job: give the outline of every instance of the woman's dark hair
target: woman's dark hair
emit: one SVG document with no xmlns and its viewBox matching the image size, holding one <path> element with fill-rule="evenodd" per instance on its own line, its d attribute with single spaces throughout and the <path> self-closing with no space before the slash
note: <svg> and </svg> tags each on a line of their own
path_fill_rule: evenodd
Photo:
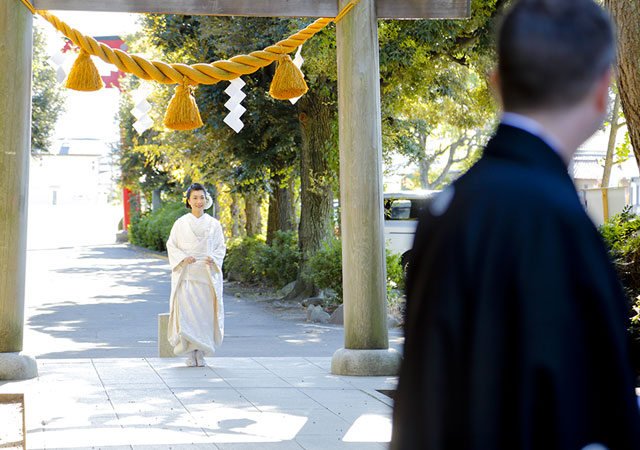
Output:
<svg viewBox="0 0 640 450">
<path fill-rule="evenodd" d="M 185 203 L 187 208 L 191 210 L 191 206 L 189 203 L 190 194 L 194 191 L 203 191 L 205 194 L 205 199 L 206 197 L 206 191 L 203 185 L 199 183 L 193 183 L 188 189 L 186 195 L 186 199 Z"/>
</svg>

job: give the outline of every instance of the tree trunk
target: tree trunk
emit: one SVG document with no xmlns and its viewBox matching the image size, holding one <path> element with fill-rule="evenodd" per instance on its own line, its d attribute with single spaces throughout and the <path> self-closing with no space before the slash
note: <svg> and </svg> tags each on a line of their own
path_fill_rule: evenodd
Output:
<svg viewBox="0 0 640 450">
<path fill-rule="evenodd" d="M 272 191 L 269 197 L 269 208 L 267 226 L 267 234 L 266 241 L 269 245 L 275 236 L 276 231 L 289 231 L 293 230 L 293 219 L 291 216 L 291 192 L 289 188 L 289 183 L 285 183 L 284 177 L 280 174 L 275 174 L 271 180 Z"/>
<path fill-rule="evenodd" d="M 430 189 L 430 185 L 428 177 L 430 168 L 431 162 L 425 158 L 419 160 L 420 180 L 421 188 L 426 190 Z"/>
<path fill-rule="evenodd" d="M 231 237 L 234 238 L 240 236 L 240 196 L 236 193 L 232 193 L 231 196 L 232 201 L 230 215 L 231 213 Z"/>
<path fill-rule="evenodd" d="M 278 220 L 278 214 L 280 211 L 278 208 L 278 200 L 275 192 L 271 191 L 269 195 L 269 210 L 267 213 L 267 244 L 270 245 L 274 237 L 276 237 L 276 232 Z"/>
<path fill-rule="evenodd" d="M 292 229 L 296 229 L 298 222 L 297 211 L 297 207 L 299 199 L 299 195 L 296 191 L 294 185 L 294 176 L 290 174 L 289 178 L 288 183 L 290 199 L 290 205 L 289 203 Z"/>
<path fill-rule="evenodd" d="M 279 210 L 277 193 L 275 192 L 276 188 L 273 179 L 271 181 L 272 186 L 272 190 L 269 196 L 269 201 L 267 223 L 266 243 L 269 245 L 271 244 L 275 236 L 277 229 Z"/>
<path fill-rule="evenodd" d="M 640 10 L 640 0 L 605 0 L 605 4 L 609 9 L 610 13 L 617 25 L 617 50 L 618 54 L 617 61 L 618 85 L 623 112 L 626 118 L 630 140 L 637 163 L 640 167 L 640 76 L 640 39 L 640 21 L 638 17 Z"/>
<path fill-rule="evenodd" d="M 284 187 L 278 187 L 277 191 L 278 205 L 279 210 L 278 219 L 278 229 L 282 231 L 290 231 L 294 230 L 295 223 L 292 211 L 293 196 L 288 181 Z"/>
<path fill-rule="evenodd" d="M 300 161 L 301 167 L 301 214 L 299 228 L 299 240 L 302 253 L 302 268 L 308 260 L 322 245 L 330 236 L 331 214 L 333 198 L 333 193 L 331 189 L 331 175 L 328 161 L 328 157 L 332 140 L 330 120 L 330 110 L 323 97 L 316 92 L 308 92 L 299 102 L 299 116 L 301 128 L 302 144 Z"/>
<path fill-rule="evenodd" d="M 330 146 L 333 141 L 331 131 L 331 112 L 323 97 L 317 93 L 310 91 L 298 101 L 302 141 L 300 161 L 301 175 L 301 189 L 300 193 L 301 207 L 299 229 L 299 244 L 302 255 L 297 283 L 292 292 L 286 298 L 291 299 L 311 296 L 317 294 L 317 287 L 305 280 L 304 273 L 309 259 L 331 235 L 331 216 L 333 200 L 333 193 L 331 189 L 331 175 L 328 160 Z"/>
<path fill-rule="evenodd" d="M 606 155 L 601 187 L 605 188 L 609 187 L 611 170 L 613 161 L 613 156 L 615 152 L 615 146 L 617 134 L 620 127 L 618 123 L 618 119 L 620 104 L 620 93 L 616 93 L 613 107 L 611 115 L 610 128 L 607 151 Z"/>
<path fill-rule="evenodd" d="M 154 189 L 152 192 L 152 211 L 156 211 L 161 209 L 162 205 L 161 194 L 161 190 L 159 189 Z"/>
<path fill-rule="evenodd" d="M 283 175 L 276 173 L 271 180 L 271 193 L 269 197 L 269 208 L 267 226 L 267 234 L 266 241 L 269 245 L 275 236 L 276 231 L 289 231 L 293 230 L 293 219 L 291 215 L 291 200 L 292 196 L 289 187 L 289 183 L 285 181 Z"/>
<path fill-rule="evenodd" d="M 260 196 L 257 194 L 244 194 L 245 205 L 246 225 L 246 232 L 247 236 L 253 236 L 261 233 L 262 228 L 260 212 L 261 200 Z"/>
<path fill-rule="evenodd" d="M 210 188 L 210 190 L 209 194 L 211 195 L 213 203 L 213 209 L 212 211 L 213 215 L 216 219 L 220 219 L 220 211 L 219 194 L 218 189 L 216 184 L 212 184 Z"/>
</svg>

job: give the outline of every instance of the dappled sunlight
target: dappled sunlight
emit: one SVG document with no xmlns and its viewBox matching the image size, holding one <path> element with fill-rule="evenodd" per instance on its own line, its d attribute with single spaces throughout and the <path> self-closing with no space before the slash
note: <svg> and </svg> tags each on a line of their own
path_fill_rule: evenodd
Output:
<svg viewBox="0 0 640 450">
<path fill-rule="evenodd" d="M 391 418 L 383 415 L 373 414 L 363 414 L 352 425 L 342 439 L 345 442 L 389 442 L 391 438 L 392 425 Z"/>
<path fill-rule="evenodd" d="M 80 247 L 53 251 L 45 250 L 29 250 L 28 255 L 28 272 L 26 290 L 26 305 L 25 348 L 28 353 L 38 357 L 127 356 L 150 356 L 157 353 L 157 314 L 167 311 L 170 288 L 169 269 L 167 261 L 126 246 L 112 245 L 106 246 Z"/>
<path fill-rule="evenodd" d="M 295 344 L 317 343 L 323 342 L 320 338 L 316 337 L 311 337 L 310 335 L 310 337 L 306 339 L 288 338 L 285 337 L 283 340 L 288 343 Z"/>
<path fill-rule="evenodd" d="M 307 416 L 301 415 L 262 411 L 250 411 L 232 408 L 217 408 L 212 410 L 196 413 L 194 416 L 207 432 L 215 434 L 215 441 L 220 443 L 227 442 L 273 442 L 293 439 L 304 426 L 308 420 Z"/>
<path fill-rule="evenodd" d="M 389 441 L 391 430 L 391 408 L 374 389 L 392 389 L 396 377 L 347 377 L 328 373 L 329 358 L 277 357 L 218 358 L 214 367 L 187 368 L 179 358 L 42 359 L 38 360 L 40 377 L 26 382 L 0 382 L 0 392 L 24 391 L 29 448 L 104 448 L 124 446 L 173 446 L 197 444 L 237 444 L 242 448 L 333 448 L 336 442 L 355 443 L 373 449 Z M 358 380 L 369 387 L 356 387 Z"/>
</svg>

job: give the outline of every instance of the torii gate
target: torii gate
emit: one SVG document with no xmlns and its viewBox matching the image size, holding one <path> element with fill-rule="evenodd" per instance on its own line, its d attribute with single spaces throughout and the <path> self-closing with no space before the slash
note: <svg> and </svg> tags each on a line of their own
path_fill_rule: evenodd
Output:
<svg viewBox="0 0 640 450">
<path fill-rule="evenodd" d="M 386 318 L 386 287 L 382 197 L 382 156 L 377 18 L 462 18 L 470 16 L 470 0 L 362 0 L 337 25 L 337 44 L 340 172 L 342 219 L 345 347 L 333 354 L 332 373 L 349 375 L 391 375 L 398 372 L 400 354 L 389 348 Z M 0 0 L 0 187 L 0 379 L 32 378 L 37 375 L 35 360 L 19 353 L 23 347 L 24 301 L 31 107 L 32 13 L 18 0 Z M 32 0 L 35 9 L 124 12 L 291 17 L 335 17 L 349 0 L 71 0 Z"/>
</svg>

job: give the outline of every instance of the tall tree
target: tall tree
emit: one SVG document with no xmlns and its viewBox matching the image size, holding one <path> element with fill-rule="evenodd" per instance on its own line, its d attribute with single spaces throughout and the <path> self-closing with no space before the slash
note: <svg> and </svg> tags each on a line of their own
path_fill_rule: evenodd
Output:
<svg viewBox="0 0 640 450">
<path fill-rule="evenodd" d="M 65 100 L 62 89 L 57 80 L 55 71 L 46 63 L 45 42 L 44 33 L 35 25 L 33 29 L 32 94 L 32 119 L 31 142 L 31 152 L 49 152 L 52 136 L 56 122 L 65 109 Z"/>
<path fill-rule="evenodd" d="M 331 170 L 329 160 L 333 144 L 331 123 L 334 112 L 324 103 L 328 100 L 317 90 L 311 90 L 300 100 L 299 113 L 300 124 L 302 132 L 302 144 L 300 160 L 301 182 L 301 200 L 302 204 L 299 231 L 302 254 L 301 266 L 303 271 L 309 259 L 323 244 L 331 234 L 331 219 L 333 195 L 332 186 L 332 179 L 335 175 Z"/>
<path fill-rule="evenodd" d="M 337 114 L 337 74 L 335 28 L 326 28 L 304 46 L 302 53 L 305 60 L 304 69 L 310 90 L 298 102 L 298 118 L 301 135 L 300 162 L 300 194 L 301 204 L 300 221 L 298 229 L 301 254 L 300 273 L 297 285 L 291 295 L 312 295 L 315 288 L 306 281 L 304 276 L 310 259 L 332 235 L 332 217 L 334 192 L 338 189 L 338 163 Z"/>
<path fill-rule="evenodd" d="M 446 182 L 449 170 L 457 164 L 465 166 L 478 155 L 478 148 L 484 141 L 495 120 L 496 110 L 486 81 L 495 61 L 492 38 L 496 19 L 508 4 L 508 0 L 473 0 L 470 20 L 414 21 L 387 21 L 380 24 L 380 45 L 383 142 L 388 149 L 394 149 L 419 166 L 422 187 L 428 189 L 439 188 Z"/>
<path fill-rule="evenodd" d="M 243 76 L 246 85 L 243 89 L 247 96 L 242 103 L 248 108 L 241 119 L 245 126 L 237 135 L 222 120 L 229 111 L 223 106 L 229 97 L 223 91 L 228 87 L 226 82 L 208 86 L 200 85 L 195 93 L 205 126 L 197 130 L 170 134 L 178 139 L 167 136 L 181 149 L 182 156 L 201 163 L 202 170 L 231 187 L 232 191 L 246 194 L 245 210 L 248 228 L 253 232 L 262 228 L 254 222 L 258 217 L 253 199 L 259 197 L 265 192 L 270 193 L 271 202 L 270 215 L 280 212 L 280 216 L 271 218 L 268 222 L 275 225 L 293 223 L 293 218 L 287 216 L 291 208 L 279 208 L 276 204 L 281 197 L 287 198 L 288 184 L 282 180 L 282 176 L 290 176 L 292 167 L 296 164 L 300 135 L 295 118 L 295 107 L 288 102 L 277 101 L 268 96 L 269 85 L 275 68 L 271 66 L 252 74 Z M 145 16 L 144 23 L 149 42 L 162 53 L 165 58 L 187 63 L 206 62 L 226 58 L 269 45 L 290 33 L 295 27 L 287 19 L 198 16 L 167 16 Z M 203 136 L 209 147 L 196 152 L 188 144 L 195 136 Z"/>
<path fill-rule="evenodd" d="M 294 218 L 291 207 L 293 200 L 293 195 L 289 188 L 288 178 L 292 176 L 277 170 L 272 173 L 269 200 L 269 207 L 267 228 L 266 241 L 269 245 L 275 237 L 277 231 L 293 231 L 295 228 Z"/>
<path fill-rule="evenodd" d="M 605 4 L 608 8 L 617 26 L 617 79 L 621 100 L 622 108 L 627 121 L 628 130 L 636 161 L 640 166 L 640 76 L 640 38 L 640 22 L 639 18 L 640 10 L 640 0 L 605 0 Z"/>
<path fill-rule="evenodd" d="M 616 146 L 618 131 L 627 125 L 620 110 L 620 92 L 614 87 L 614 98 L 611 110 L 611 117 L 609 122 L 604 124 L 609 126 L 609 135 L 601 185 L 604 188 L 609 187 L 610 182 L 611 170 L 614 164 L 618 164 L 627 160 L 630 155 L 628 136 L 628 132 L 626 133 L 624 142 L 620 145 Z M 618 157 L 614 162 L 614 155 Z"/>
<path fill-rule="evenodd" d="M 196 93 L 205 127 L 190 133 L 206 134 L 216 144 L 203 156 L 211 165 L 218 166 L 218 174 L 224 173 L 225 180 L 239 192 L 246 193 L 247 207 L 251 207 L 253 195 L 265 191 L 270 193 L 271 202 L 268 235 L 272 236 L 275 228 L 288 229 L 292 223 L 288 177 L 298 172 L 301 179 L 301 212 L 299 230 L 299 242 L 306 261 L 330 235 L 331 206 L 333 198 L 333 186 L 337 177 L 332 158 L 337 160 L 337 141 L 333 132 L 336 117 L 335 86 L 335 32 L 320 32 L 304 49 L 305 65 L 310 91 L 294 106 L 289 103 L 275 100 L 268 96 L 269 85 L 273 76 L 275 64 L 242 78 L 247 84 L 243 90 L 247 95 L 243 103 L 248 109 L 242 117 L 244 129 L 236 135 L 221 121 L 228 112 L 223 106 L 228 97 L 224 93 L 227 83 L 199 87 Z M 170 57 L 180 57 L 182 62 L 204 62 L 226 58 L 270 45 L 304 26 L 306 20 L 263 18 L 172 16 L 145 16 L 145 26 L 152 43 Z M 255 207 L 247 211 L 247 226 L 254 232 L 257 228 L 249 223 L 258 215 Z M 229 163 L 224 169 L 215 159 Z M 299 169 L 294 168 L 299 160 Z"/>
<path fill-rule="evenodd" d="M 194 161 L 204 161 L 203 166 L 211 170 L 235 191 L 242 193 L 273 191 L 274 186 L 285 186 L 290 183 L 274 179 L 288 167 L 294 172 L 298 160 L 301 192 L 300 244 L 306 259 L 330 236 L 331 203 L 338 179 L 335 29 L 329 26 L 305 44 L 302 53 L 305 60 L 303 67 L 310 90 L 295 106 L 271 99 L 267 94 L 274 67 L 270 66 L 250 75 L 244 76 L 247 112 L 241 117 L 246 127 L 237 135 L 223 123 L 226 83 L 198 87 L 196 95 L 205 126 L 192 132 L 172 132 L 164 142 Z M 411 102 L 428 101 L 434 111 L 438 111 L 437 102 L 444 98 L 453 102 L 462 98 L 448 91 L 466 92 L 470 89 L 467 83 L 453 90 L 451 84 L 458 82 L 456 73 L 463 73 L 463 68 L 474 67 L 463 76 L 469 79 L 475 75 L 478 85 L 483 83 L 482 68 L 492 62 L 485 49 L 490 41 L 492 18 L 506 4 L 507 0 L 474 0 L 472 19 L 465 21 L 380 21 L 381 86 L 385 135 L 385 152 L 393 151 L 399 135 L 409 130 L 414 113 L 408 106 Z M 207 62 L 264 47 L 303 27 L 309 20 L 257 18 L 192 16 L 157 16 L 144 16 L 147 40 L 160 51 L 164 59 L 186 63 Z M 202 136 L 203 146 L 196 153 L 190 143 L 195 136 Z M 462 106 L 457 119 L 465 119 L 463 131 L 472 128 Z M 438 119 L 429 127 L 452 124 Z M 279 212 L 285 208 L 269 208 Z M 458 126 L 460 121 L 449 121 Z"/>
</svg>

